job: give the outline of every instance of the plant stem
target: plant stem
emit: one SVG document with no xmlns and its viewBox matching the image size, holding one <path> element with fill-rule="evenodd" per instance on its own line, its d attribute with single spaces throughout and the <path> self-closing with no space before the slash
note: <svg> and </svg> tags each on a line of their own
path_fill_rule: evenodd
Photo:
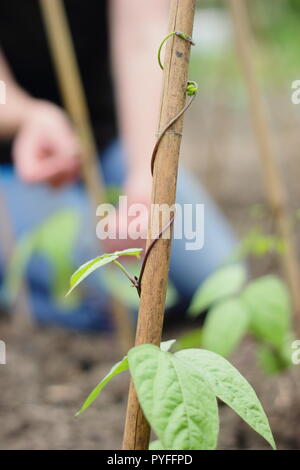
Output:
<svg viewBox="0 0 300 470">
<path fill-rule="evenodd" d="M 159 346 L 161 340 L 169 266 L 171 239 L 160 238 L 150 251 L 144 272 L 142 282 L 141 297 L 135 345 L 149 343 Z M 189 57 L 191 44 L 174 35 L 169 40 L 166 46 L 163 89 L 159 125 L 160 130 L 184 107 L 186 97 L 186 86 L 188 79 L 188 73 Z M 164 135 L 156 154 L 152 195 L 152 204 L 166 204 L 172 208 L 175 202 L 178 164 L 183 123 L 183 115 L 172 127 L 173 132 Z M 127 413 L 124 434 L 123 449 L 134 450 L 144 450 L 148 449 L 150 433 L 150 427 L 141 410 L 133 384 L 131 383 L 129 393 Z M 191 37 L 195 11 L 195 0 L 171 0 L 170 22 L 169 31 L 181 31 Z M 157 228 L 150 217 L 147 247 L 151 245 L 153 237 L 157 237 Z"/>
<path fill-rule="evenodd" d="M 240 62 L 247 88 L 252 119 L 257 141 L 259 148 L 267 195 L 270 207 L 272 211 L 277 232 L 282 239 L 285 245 L 284 253 L 281 256 L 282 267 L 289 284 L 295 311 L 295 318 L 297 333 L 300 334 L 300 273 L 291 221 L 287 209 L 286 194 L 276 159 L 276 154 L 270 128 L 266 114 L 266 110 L 256 77 L 251 51 L 252 38 L 246 6 L 244 0 L 229 0 L 232 15 L 235 29 L 236 43 Z"/>
<path fill-rule="evenodd" d="M 119 267 L 129 280 L 135 288 L 136 286 L 136 282 L 132 275 L 131 275 L 121 263 L 115 260 L 115 261 L 112 262 Z"/>
</svg>

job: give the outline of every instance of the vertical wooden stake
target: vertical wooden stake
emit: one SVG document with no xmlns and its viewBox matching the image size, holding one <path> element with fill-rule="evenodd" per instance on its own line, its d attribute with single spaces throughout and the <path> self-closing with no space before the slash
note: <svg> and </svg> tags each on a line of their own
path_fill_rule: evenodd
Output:
<svg viewBox="0 0 300 470">
<path fill-rule="evenodd" d="M 62 0 L 40 0 L 41 9 L 52 55 L 65 107 L 73 122 L 80 138 L 82 149 L 82 165 L 83 177 L 90 200 L 94 208 L 105 201 L 105 190 L 101 175 L 100 176 L 97 155 L 97 145 L 94 136 L 84 89 L 77 60 L 67 16 Z M 128 312 L 125 306 L 113 299 L 111 303 L 111 307 L 119 343 L 123 352 L 127 352 L 132 345 L 133 339 L 131 332 L 130 312 Z"/>
<path fill-rule="evenodd" d="M 5 196 L 0 189 L 0 218 L 1 222 L 0 231 L 0 240 L 3 250 L 4 261 L 8 267 L 8 265 L 14 251 L 15 243 L 14 234 L 8 210 L 7 209 L 5 201 Z M 32 318 L 30 301 L 26 284 L 23 280 L 21 287 L 16 303 L 13 309 L 15 317 L 14 320 L 14 325 L 17 330 L 21 330 L 29 324 Z"/>
<path fill-rule="evenodd" d="M 41 9 L 52 55 L 63 100 L 67 111 L 72 119 L 81 140 L 82 148 L 82 168 L 84 181 L 92 203 L 97 207 L 104 199 L 104 187 L 100 177 L 97 159 L 97 148 L 92 129 L 88 107 L 86 101 L 85 93 L 81 79 L 78 64 L 66 13 L 61 0 L 40 0 Z"/>
<path fill-rule="evenodd" d="M 160 345 L 163 322 L 168 274 L 171 243 L 171 239 L 160 239 L 151 251 L 144 272 L 136 337 L 136 345 L 148 343 Z M 185 102 L 190 50 L 190 44 L 178 37 L 174 37 L 167 42 L 164 73 L 164 79 L 159 126 L 161 130 L 183 107 Z M 175 202 L 178 164 L 183 124 L 182 117 L 172 128 L 173 132 L 169 132 L 163 137 L 157 153 L 155 164 L 152 197 L 152 204 L 166 204 L 171 208 Z M 134 450 L 143 450 L 148 449 L 150 433 L 150 428 L 141 410 L 133 384 L 131 382 L 129 394 L 123 445 L 123 449 Z M 195 0 L 171 0 L 169 32 L 178 31 L 192 36 L 193 25 L 195 10 Z M 157 226 L 150 219 L 148 241 L 148 247 L 151 239 L 157 235 Z"/>
<path fill-rule="evenodd" d="M 263 98 L 259 88 L 255 73 L 251 50 L 252 39 L 245 1 L 243 0 L 229 0 L 235 31 L 238 54 L 247 88 L 251 113 L 255 132 L 259 149 L 265 182 L 266 192 L 276 225 L 278 235 L 281 237 L 285 245 L 285 250 L 281 257 L 283 270 L 289 284 L 295 311 L 295 321 L 298 334 L 300 334 L 300 272 L 297 257 L 293 232 L 290 219 L 287 208 L 285 189 L 280 174 L 276 159 L 274 145 L 266 114 Z"/>
</svg>

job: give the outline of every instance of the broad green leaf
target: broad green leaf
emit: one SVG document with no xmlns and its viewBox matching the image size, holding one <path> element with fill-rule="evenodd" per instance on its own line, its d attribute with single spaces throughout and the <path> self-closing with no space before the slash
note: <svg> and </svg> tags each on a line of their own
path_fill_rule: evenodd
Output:
<svg viewBox="0 0 300 470">
<path fill-rule="evenodd" d="M 138 396 L 140 402 L 146 417 L 159 439 L 164 449 L 175 450 L 191 450 L 212 449 L 216 447 L 219 423 L 216 399 L 210 387 L 199 373 L 192 367 L 187 366 L 186 362 L 172 354 L 164 352 L 152 345 L 143 345 L 131 349 L 128 354 L 129 367 Z"/>
<path fill-rule="evenodd" d="M 76 417 L 83 413 L 95 400 L 100 394 L 103 389 L 112 378 L 116 375 L 128 369 L 128 360 L 126 355 L 121 361 L 114 365 L 110 371 L 93 390 L 89 395 L 82 406 L 80 410 L 76 413 Z"/>
<path fill-rule="evenodd" d="M 100 394 L 102 390 L 110 381 L 114 376 L 128 369 L 128 359 L 126 355 L 122 360 L 114 365 L 110 371 L 92 391 L 87 398 L 84 403 L 81 409 L 76 413 L 76 417 L 86 410 L 95 400 Z M 176 340 L 167 340 L 169 341 L 162 342 L 160 346 L 161 350 L 166 352 L 169 351 Z"/>
<path fill-rule="evenodd" d="M 72 258 L 70 252 L 74 247 L 75 241 L 78 236 L 80 219 L 79 215 L 75 210 L 63 209 L 56 212 L 50 216 L 37 227 L 34 231 L 37 237 L 36 240 L 36 250 L 45 255 L 51 260 L 58 260 L 62 257 Z"/>
<path fill-rule="evenodd" d="M 195 368 L 206 380 L 218 398 L 220 399 L 230 407 L 251 427 L 259 434 L 267 440 L 274 449 L 275 443 L 269 424 L 267 417 L 255 392 L 246 379 L 224 358 L 212 352 L 199 349 L 191 349 L 178 352 L 174 355 L 181 359 L 189 365 Z"/>
<path fill-rule="evenodd" d="M 68 296 L 82 281 L 96 270 L 106 264 L 110 263 L 115 260 L 118 259 L 118 255 L 113 255 L 109 256 L 105 254 L 87 262 L 80 267 L 71 277 L 70 282 L 70 288 L 66 295 Z"/>
<path fill-rule="evenodd" d="M 271 375 L 276 374 L 285 369 L 287 367 L 282 365 L 279 357 L 272 351 L 268 345 L 262 344 L 264 345 L 259 345 L 257 351 L 257 357 L 260 365 L 264 372 Z"/>
<path fill-rule="evenodd" d="M 68 295 L 87 277 L 95 271 L 101 267 L 116 260 L 122 256 L 134 256 L 139 257 L 143 249 L 128 249 L 121 251 L 117 251 L 113 253 L 104 254 L 93 259 L 82 265 L 72 276 L 70 282 L 70 289 L 66 295 Z"/>
<path fill-rule="evenodd" d="M 278 348 L 281 348 L 290 329 L 291 309 L 291 303 L 289 294 L 283 282 L 274 276 L 266 276 L 252 282 L 245 290 L 242 294 L 242 298 L 249 312 L 250 320 L 250 328 L 256 337 L 265 341 Z"/>
<path fill-rule="evenodd" d="M 160 441 L 159 440 L 156 440 L 152 441 L 149 445 L 149 450 L 165 450 L 162 445 Z"/>
<path fill-rule="evenodd" d="M 211 309 L 208 314 L 202 331 L 202 341 L 201 346 L 205 349 L 212 351 L 221 355 L 227 358 L 234 351 L 247 331 L 249 320 L 248 312 L 242 302 L 238 299 L 227 299 L 223 302 L 221 302 Z"/>
<path fill-rule="evenodd" d="M 56 301 L 63 305 L 70 306 L 78 301 L 78 298 L 73 297 L 68 299 L 65 298 L 65 287 L 74 269 L 73 255 L 76 241 L 78 237 L 80 224 L 80 215 L 76 210 L 64 209 L 53 214 L 49 217 L 35 230 L 36 240 L 35 251 L 46 257 L 53 271 L 51 291 Z"/>
<path fill-rule="evenodd" d="M 242 287 L 246 279 L 246 269 L 241 265 L 236 264 L 220 269 L 204 281 L 193 297 L 192 302 L 189 308 L 189 313 L 195 316 L 199 314 L 211 305 L 219 300 L 237 293 Z"/>
<path fill-rule="evenodd" d="M 263 370 L 268 374 L 276 374 L 281 372 L 287 369 L 292 365 L 291 354 L 291 348 L 292 340 L 289 336 L 285 341 L 285 342 L 281 349 L 276 348 L 268 344 L 264 344 L 258 345 L 257 350 L 257 356 L 260 364 Z"/>
</svg>

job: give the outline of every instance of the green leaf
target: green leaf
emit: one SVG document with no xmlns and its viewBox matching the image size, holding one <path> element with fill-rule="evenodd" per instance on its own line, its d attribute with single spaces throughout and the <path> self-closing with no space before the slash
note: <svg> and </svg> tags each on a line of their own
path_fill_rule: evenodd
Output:
<svg viewBox="0 0 300 470">
<path fill-rule="evenodd" d="M 263 370 L 268 374 L 277 374 L 283 371 L 288 369 L 292 364 L 291 357 L 291 342 L 289 338 L 287 338 L 282 348 L 280 349 L 275 348 L 267 344 L 262 344 L 258 346 L 257 351 L 257 357 L 260 364 Z"/>
<path fill-rule="evenodd" d="M 110 371 L 93 390 L 89 395 L 82 406 L 80 410 L 76 413 L 76 417 L 83 413 L 95 400 L 100 394 L 103 389 L 110 381 L 113 377 L 122 372 L 128 369 L 128 360 L 126 355 L 122 360 L 113 366 Z"/>
<path fill-rule="evenodd" d="M 238 299 L 229 299 L 218 304 L 210 310 L 202 330 L 202 341 L 201 346 L 205 349 L 212 351 L 226 357 L 230 355 L 238 345 L 245 334 L 247 330 L 249 319 L 248 313 L 242 302 Z"/>
<path fill-rule="evenodd" d="M 246 279 L 246 271 L 244 267 L 240 265 L 231 265 L 220 270 L 211 275 L 208 279 L 206 279 L 194 295 L 192 302 L 189 308 L 189 314 L 196 316 L 206 309 L 212 304 L 223 298 L 236 294 L 242 287 Z"/>
<path fill-rule="evenodd" d="M 160 441 L 159 440 L 155 440 L 151 442 L 149 446 L 149 450 L 165 450 L 162 445 Z"/>
<path fill-rule="evenodd" d="M 191 348 L 196 347 L 200 347 L 202 340 L 202 328 L 198 328 L 193 330 L 186 333 L 179 338 L 176 343 L 176 349 L 178 350 Z"/>
<path fill-rule="evenodd" d="M 279 237 L 275 235 L 271 235 L 264 233 L 260 227 L 254 227 L 249 233 L 242 241 L 239 248 L 238 253 L 239 258 L 245 257 L 249 255 L 254 255 L 258 257 L 262 257 L 271 252 L 282 253 L 284 246 L 283 241 Z"/>
<path fill-rule="evenodd" d="M 250 327 L 253 333 L 257 338 L 265 341 L 278 348 L 281 348 L 290 329 L 291 313 L 291 303 L 289 294 L 283 282 L 274 276 L 266 276 L 252 282 L 245 290 L 242 294 L 242 298 L 249 312 L 250 318 Z"/>
<path fill-rule="evenodd" d="M 257 357 L 261 367 L 264 371 L 265 372 L 270 375 L 279 373 L 282 369 L 282 368 L 276 356 L 273 351 L 272 351 L 268 345 L 262 344 L 264 345 L 259 345 L 257 351 Z"/>
<path fill-rule="evenodd" d="M 59 261 L 61 257 L 67 256 L 69 260 L 71 257 L 71 251 L 74 247 L 75 241 L 78 236 L 80 219 L 79 214 L 74 210 L 64 209 L 54 213 L 39 225 L 34 231 L 36 235 L 36 250 L 49 258 L 50 260 Z"/>
<path fill-rule="evenodd" d="M 131 249 L 120 250 L 122 251 L 117 251 L 113 253 L 109 254 L 106 255 L 110 256 L 113 255 L 117 255 L 118 257 L 125 256 L 134 256 L 138 258 L 140 257 L 143 250 L 144 249 L 134 248 L 129 248 Z"/>
<path fill-rule="evenodd" d="M 176 341 L 177 340 L 173 339 L 171 340 L 165 341 L 160 344 L 160 347 L 161 351 L 165 352 L 169 352 Z"/>
<path fill-rule="evenodd" d="M 138 396 L 140 402 L 146 417 L 162 444 L 163 448 L 173 450 L 188 450 L 215 449 L 217 440 L 219 423 L 216 399 L 209 386 L 200 374 L 192 367 L 188 367 L 184 361 L 170 353 L 163 352 L 154 345 L 143 345 L 131 349 L 128 354 L 129 367 Z"/>
<path fill-rule="evenodd" d="M 74 269 L 73 255 L 76 242 L 79 234 L 80 222 L 80 215 L 76 210 L 64 209 L 54 213 L 43 222 L 35 231 L 36 238 L 35 251 L 46 257 L 53 271 L 52 279 L 51 292 L 55 299 L 62 306 L 66 306 L 70 307 L 75 305 L 79 298 L 65 299 L 65 287 Z"/>
<path fill-rule="evenodd" d="M 61 302 L 64 296 L 65 286 L 74 268 L 72 260 L 72 255 L 79 228 L 79 214 L 73 210 L 63 209 L 53 214 L 46 219 L 37 227 L 23 237 L 17 244 L 7 271 L 4 288 L 5 288 L 9 299 L 14 300 L 18 294 L 27 265 L 34 253 L 38 253 L 47 258 L 53 271 L 51 291 L 57 301 Z"/>
<path fill-rule="evenodd" d="M 269 424 L 267 417 L 255 392 L 246 379 L 224 358 L 212 352 L 199 349 L 191 349 L 178 352 L 174 355 L 181 359 L 189 365 L 195 368 L 199 373 L 203 375 L 218 398 L 219 398 L 230 407 L 251 427 L 275 448 L 275 442 Z"/>
<path fill-rule="evenodd" d="M 87 398 L 84 403 L 81 409 L 76 413 L 76 417 L 86 410 L 95 400 L 100 394 L 102 390 L 110 381 L 114 376 L 128 369 L 128 359 L 126 355 L 122 360 L 114 365 L 110 371 L 92 391 Z M 160 346 L 161 350 L 166 352 L 170 350 L 172 346 L 176 341 L 175 339 L 162 342 Z"/>
<path fill-rule="evenodd" d="M 69 295 L 82 281 L 96 270 L 103 266 L 116 260 L 122 256 L 134 256 L 139 257 L 143 249 L 126 249 L 128 250 L 119 251 L 113 252 L 115 253 L 104 254 L 93 259 L 82 265 L 72 276 L 70 282 L 70 289 L 66 295 Z"/>
</svg>

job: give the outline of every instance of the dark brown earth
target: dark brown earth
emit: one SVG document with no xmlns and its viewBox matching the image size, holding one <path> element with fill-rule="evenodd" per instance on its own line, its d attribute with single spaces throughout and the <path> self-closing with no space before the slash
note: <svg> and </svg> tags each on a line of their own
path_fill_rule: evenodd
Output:
<svg viewBox="0 0 300 470">
<path fill-rule="evenodd" d="M 116 378 L 103 392 L 102 397 L 81 417 L 76 420 L 73 416 L 89 391 L 120 357 L 115 338 L 106 336 L 89 336 L 54 330 L 45 330 L 18 322 L 8 323 L 2 320 L 0 324 L 0 337 L 7 342 L 7 366 L 0 366 L 0 449 L 120 449 L 125 412 L 128 377 L 124 374 Z M 249 217 L 249 206 L 264 201 L 257 153 L 248 118 L 244 108 L 224 101 L 220 94 L 207 100 L 200 98 L 187 119 L 183 155 L 188 164 L 206 185 L 225 211 L 240 235 L 244 235 L 253 222 Z M 300 449 L 300 366 L 277 377 L 266 377 L 256 364 L 253 344 L 247 338 L 234 355 L 232 361 L 253 385 L 267 412 L 277 444 L 280 449 Z M 299 147 L 300 108 L 290 105 L 288 93 L 270 99 L 272 125 L 278 146 L 278 154 L 283 176 L 289 190 L 290 208 L 294 210 L 299 207 Z M 223 449 L 267 449 L 268 445 L 250 429 L 226 406 L 220 406 L 221 428 L 219 447 Z M 168 338 L 177 337 L 186 329 L 186 325 L 168 327 L 164 334 Z M 253 265 L 255 275 L 264 274 L 271 264 L 257 261 Z M 278 269 L 274 261 L 272 271 Z"/>
<path fill-rule="evenodd" d="M 0 436 L 0 449 L 117 449 L 121 446 L 128 382 L 126 373 L 114 379 L 91 408 L 78 419 L 73 417 L 85 397 L 120 357 L 116 350 L 116 345 L 113 337 L 85 336 L 53 330 L 49 331 L 28 327 L 22 332 L 12 333 L 11 328 L 2 324 L 2 337 L 7 341 L 8 353 L 8 365 L 1 366 L 0 385 L 1 389 L 0 412 L 1 419 Z M 231 360 L 247 378 L 254 387 L 266 410 L 279 449 L 300 449 L 300 367 L 276 377 L 267 378 L 257 366 L 252 343 L 247 339 Z M 221 426 L 219 448 L 224 449 L 268 449 L 268 445 L 231 410 L 224 405 L 220 405 Z M 177 332 L 172 329 L 169 337 L 174 337 Z"/>
</svg>

